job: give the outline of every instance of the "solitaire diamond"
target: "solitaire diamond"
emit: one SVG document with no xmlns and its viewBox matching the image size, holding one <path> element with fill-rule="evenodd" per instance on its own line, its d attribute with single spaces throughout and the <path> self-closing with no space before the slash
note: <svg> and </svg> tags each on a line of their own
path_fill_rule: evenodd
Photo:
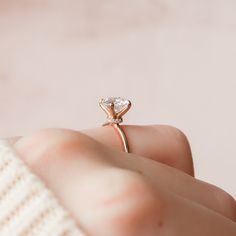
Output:
<svg viewBox="0 0 236 236">
<path fill-rule="evenodd" d="M 119 97 L 109 97 L 104 99 L 104 98 L 100 100 L 99 104 L 102 109 L 104 110 L 107 115 L 107 122 L 105 125 L 108 123 L 109 124 L 119 124 L 123 122 L 122 116 L 129 110 L 131 106 L 131 102 L 129 100 Z"/>
<path fill-rule="evenodd" d="M 110 98 L 101 99 L 101 104 L 108 108 L 112 106 L 113 103 L 114 105 L 114 110 L 116 114 L 117 114 L 122 111 L 128 108 L 130 104 L 130 101 L 126 99 L 119 97 L 108 97 Z"/>
</svg>

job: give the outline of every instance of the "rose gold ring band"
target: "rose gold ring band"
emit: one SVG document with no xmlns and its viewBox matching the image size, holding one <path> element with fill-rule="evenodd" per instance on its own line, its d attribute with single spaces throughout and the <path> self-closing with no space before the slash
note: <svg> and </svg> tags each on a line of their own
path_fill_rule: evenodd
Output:
<svg viewBox="0 0 236 236">
<path fill-rule="evenodd" d="M 129 147 L 128 140 L 124 131 L 119 124 L 114 123 L 110 125 L 114 128 L 118 135 L 120 139 L 123 146 L 124 152 L 130 153 L 129 152 Z"/>
</svg>

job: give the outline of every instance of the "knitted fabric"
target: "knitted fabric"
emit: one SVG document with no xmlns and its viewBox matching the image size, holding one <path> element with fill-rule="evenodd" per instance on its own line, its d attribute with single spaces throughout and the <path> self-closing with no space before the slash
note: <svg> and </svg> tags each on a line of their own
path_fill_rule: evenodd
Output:
<svg viewBox="0 0 236 236">
<path fill-rule="evenodd" d="M 35 174 L 28 167 L 20 158 L 8 141 L 0 139 L 0 235 L 3 236 L 79 236 L 85 235 L 78 227 L 66 211 L 59 203 L 53 194 Z"/>
</svg>

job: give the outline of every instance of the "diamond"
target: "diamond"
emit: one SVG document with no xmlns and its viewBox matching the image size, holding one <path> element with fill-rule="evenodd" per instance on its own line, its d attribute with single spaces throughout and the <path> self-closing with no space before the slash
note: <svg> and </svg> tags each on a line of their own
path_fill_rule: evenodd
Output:
<svg viewBox="0 0 236 236">
<path fill-rule="evenodd" d="M 126 99 L 119 97 L 108 97 L 110 98 L 101 99 L 101 104 L 102 104 L 108 108 L 112 106 L 113 103 L 114 105 L 114 110 L 116 114 L 128 108 L 130 104 L 130 101 Z"/>
<path fill-rule="evenodd" d="M 131 102 L 129 100 L 119 97 L 109 97 L 104 99 L 104 98 L 100 100 L 99 104 L 100 106 L 107 115 L 107 122 L 103 125 L 112 124 L 116 124 L 118 125 L 123 122 L 123 115 L 127 113 L 131 106 Z"/>
<path fill-rule="evenodd" d="M 117 119 L 110 117 L 108 117 L 107 120 L 108 123 L 114 123 L 118 124 L 123 122 L 122 118 L 117 118 Z"/>
</svg>

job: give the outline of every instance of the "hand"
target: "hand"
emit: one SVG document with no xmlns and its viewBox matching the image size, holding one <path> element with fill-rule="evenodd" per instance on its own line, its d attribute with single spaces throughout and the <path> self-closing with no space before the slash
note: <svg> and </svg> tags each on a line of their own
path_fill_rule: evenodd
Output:
<svg viewBox="0 0 236 236">
<path fill-rule="evenodd" d="M 54 193 L 63 205 L 71 213 L 78 224 L 87 234 L 99 236 L 160 236 L 178 235 L 183 236 L 221 236 L 225 235 L 230 236 L 236 235 L 236 205 L 234 199 L 228 194 L 219 188 L 196 179 L 193 176 L 193 167 L 190 147 L 184 134 L 176 128 L 155 125 L 145 126 L 123 126 L 128 138 L 132 154 L 124 153 L 117 135 L 111 126 L 103 127 L 79 132 L 65 129 L 47 129 L 19 139 L 15 141 L 14 146 L 22 158 L 30 167 L 46 184 Z"/>
</svg>

